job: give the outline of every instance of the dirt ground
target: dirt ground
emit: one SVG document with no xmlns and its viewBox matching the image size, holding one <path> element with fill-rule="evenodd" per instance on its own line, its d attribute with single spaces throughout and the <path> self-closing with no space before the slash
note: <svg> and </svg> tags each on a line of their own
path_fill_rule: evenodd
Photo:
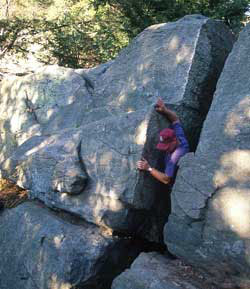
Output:
<svg viewBox="0 0 250 289">
<path fill-rule="evenodd" d="M 27 191 L 19 187 L 13 183 L 5 179 L 0 179 L 0 208 L 11 208 L 15 207 L 22 202 L 23 202 L 28 199 L 27 198 L 28 196 Z"/>
</svg>

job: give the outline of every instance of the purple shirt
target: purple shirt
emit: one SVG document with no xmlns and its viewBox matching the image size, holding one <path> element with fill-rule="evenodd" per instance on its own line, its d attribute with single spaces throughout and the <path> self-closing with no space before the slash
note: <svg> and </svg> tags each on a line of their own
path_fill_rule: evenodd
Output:
<svg viewBox="0 0 250 289">
<path fill-rule="evenodd" d="M 189 152 L 189 147 L 188 142 L 186 138 L 182 127 L 180 123 L 181 122 L 174 122 L 176 123 L 172 124 L 170 128 L 174 129 L 176 136 L 180 143 L 177 147 L 173 153 L 167 153 L 165 157 L 165 174 L 170 177 L 174 177 L 177 167 L 178 162 L 180 158 L 188 152 Z"/>
</svg>

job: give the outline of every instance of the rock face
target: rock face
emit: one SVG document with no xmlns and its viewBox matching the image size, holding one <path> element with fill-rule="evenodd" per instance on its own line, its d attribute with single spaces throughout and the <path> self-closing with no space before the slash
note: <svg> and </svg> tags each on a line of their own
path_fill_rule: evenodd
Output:
<svg viewBox="0 0 250 289">
<path fill-rule="evenodd" d="M 57 217 L 46 209 L 30 203 L 25 203 L 14 209 L 2 211 L 0 218 L 0 229 L 1 233 L 0 238 L 1 257 L 0 268 L 0 288 L 5 289 L 26 288 L 24 289 L 47 288 L 59 288 L 104 289 L 108 288 L 113 277 L 118 274 L 117 270 L 127 257 L 135 258 L 138 253 L 137 249 L 128 244 L 128 242 L 120 241 L 102 233 L 96 226 L 87 224 L 74 224 Z"/>
<path fill-rule="evenodd" d="M 220 277 L 221 283 L 226 279 L 234 287 L 250 288 L 250 246 L 249 242 L 250 236 L 249 214 L 250 210 L 249 200 L 250 146 L 249 138 L 250 134 L 249 115 L 250 100 L 249 96 L 250 90 L 249 70 L 250 66 L 250 47 L 249 43 L 250 33 L 249 24 L 243 31 L 228 58 L 218 84 L 214 99 L 203 127 L 199 144 L 195 155 L 191 154 L 183 159 L 172 195 L 172 211 L 165 229 L 165 242 L 172 253 L 186 260 L 196 266 L 204 269 Z"/>
<path fill-rule="evenodd" d="M 188 136 L 194 135 L 193 146 L 195 145 L 203 118 L 209 104 L 218 74 L 225 58 L 232 45 L 231 36 L 222 24 L 202 17 L 187 17 L 175 24 L 160 25 L 149 28 L 136 38 L 132 45 L 123 51 L 115 61 L 97 72 L 89 71 L 80 73 L 84 78 L 72 70 L 49 68 L 40 73 L 2 85 L 2 93 L 17 99 L 18 109 L 14 109 L 14 115 L 8 114 L 1 123 L 7 137 L 3 140 L 2 166 L 4 175 L 16 181 L 19 185 L 32 190 L 31 195 L 45 201 L 47 205 L 64 209 L 78 214 L 87 220 L 102 225 L 106 225 L 118 230 L 133 230 L 141 224 L 145 214 L 142 210 L 149 210 L 155 201 L 152 193 L 155 189 L 155 183 L 144 175 L 138 180 L 138 174 L 135 170 L 135 162 L 141 157 L 147 129 L 147 138 L 144 154 L 152 162 L 158 159 L 157 153 L 154 148 L 159 129 L 168 124 L 154 114 L 149 121 L 150 106 L 159 94 L 177 110 L 184 123 Z M 89 184 L 82 195 L 73 198 L 69 195 L 83 192 L 87 181 L 89 175 Z M 9 98 L 4 97 L 2 111 L 9 105 Z M 24 120 L 15 127 L 15 119 L 20 118 Z M 7 135 L 6 127 L 10 128 L 11 136 Z M 8 144 L 13 137 L 13 145 Z M 133 219 L 137 209 L 136 221 Z"/>
<path fill-rule="evenodd" d="M 114 230 L 138 233 L 151 240 L 161 241 L 162 229 L 168 213 L 167 193 L 164 186 L 160 187 L 147 173 L 139 173 L 135 168 L 136 161 L 143 156 L 148 159 L 152 166 L 159 168 L 161 155 L 155 149 L 159 130 L 169 125 L 167 121 L 153 111 L 152 107 L 159 95 L 173 109 L 179 114 L 190 142 L 192 150 L 196 145 L 201 127 L 212 98 L 217 79 L 223 66 L 225 59 L 232 48 L 233 38 L 229 30 L 220 22 L 197 15 L 185 17 L 177 22 L 152 26 L 144 31 L 112 62 L 91 70 L 75 70 L 56 67 L 48 67 L 37 73 L 13 80 L 3 80 L 1 86 L 1 151 L 0 155 L 2 175 L 16 182 L 21 186 L 30 190 L 30 197 L 42 200 L 47 206 L 64 210 L 76 214 L 89 222 L 102 226 L 108 226 Z"/>
<path fill-rule="evenodd" d="M 190 275 L 179 265 L 177 260 L 173 260 L 169 259 L 164 256 L 154 252 L 149 253 L 141 253 L 137 259 L 133 263 L 129 269 L 128 269 L 120 275 L 113 281 L 111 289 L 181 289 L 208 289 L 213 287 L 207 284 L 198 276 L 193 275 L 192 278 L 188 277 Z"/>
</svg>

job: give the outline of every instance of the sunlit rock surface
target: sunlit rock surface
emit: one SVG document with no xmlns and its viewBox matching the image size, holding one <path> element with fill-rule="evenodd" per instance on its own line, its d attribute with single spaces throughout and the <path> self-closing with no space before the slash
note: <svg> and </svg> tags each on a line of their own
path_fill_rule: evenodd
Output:
<svg viewBox="0 0 250 289">
<path fill-rule="evenodd" d="M 181 289 L 204 289 L 215 288 L 205 283 L 201 276 L 192 274 L 191 272 L 185 272 L 185 268 L 180 266 L 178 260 L 173 260 L 154 252 L 149 253 L 141 253 L 137 259 L 133 263 L 130 268 L 125 271 L 114 280 L 112 284 L 112 289 Z"/>
<path fill-rule="evenodd" d="M 128 262 L 137 256 L 138 252 L 138 247 L 134 246 L 127 240 L 121 240 L 115 239 L 101 231 L 98 227 L 84 223 L 72 223 L 71 218 L 60 218 L 46 209 L 32 203 L 26 203 L 10 210 L 5 210 L 1 213 L 0 220 L 0 253 L 1 257 L 0 268 L 0 289 L 14 289 L 18 288 L 33 289 L 50 289 L 54 288 L 63 289 L 75 288 L 88 289 L 106 289 L 110 287 L 111 281 L 114 276 L 120 273 L 124 266 L 129 266 Z"/>
<path fill-rule="evenodd" d="M 228 59 L 218 83 L 214 99 L 203 127 L 199 144 L 196 153 L 185 157 L 182 162 L 172 194 L 172 211 L 165 229 L 165 241 L 172 253 L 192 263 L 198 267 L 204 268 L 214 274 L 219 275 L 221 282 L 229 278 L 233 288 L 239 287 L 250 288 L 250 189 L 250 97 L 250 80 L 249 76 L 250 64 L 250 25 L 243 30 Z"/>
<path fill-rule="evenodd" d="M 117 230 L 140 235 L 151 240 L 162 241 L 162 230 L 169 211 L 167 187 L 159 185 L 148 173 L 139 173 L 136 169 L 136 163 L 143 155 L 152 166 L 160 169 L 162 157 L 155 148 L 158 138 L 159 130 L 169 125 L 165 119 L 153 111 L 153 105 L 159 96 L 179 115 L 190 143 L 191 149 L 195 149 L 203 121 L 210 104 L 217 80 L 226 58 L 232 47 L 233 38 L 229 30 L 221 22 L 212 20 L 202 16 L 195 15 L 185 17 L 177 22 L 152 26 L 143 31 L 115 60 L 96 68 L 87 70 L 79 69 L 75 70 L 52 66 L 31 75 L 11 81 L 7 79 L 2 81 L 1 88 L 1 150 L 0 154 L 2 175 L 15 181 L 21 186 L 30 190 L 30 196 L 44 201 L 47 206 L 61 209 L 74 213 L 90 222 Z"/>
</svg>

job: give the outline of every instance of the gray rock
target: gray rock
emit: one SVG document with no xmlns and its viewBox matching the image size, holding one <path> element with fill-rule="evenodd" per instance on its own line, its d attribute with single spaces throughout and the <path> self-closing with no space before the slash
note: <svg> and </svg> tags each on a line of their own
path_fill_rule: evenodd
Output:
<svg viewBox="0 0 250 289">
<path fill-rule="evenodd" d="M 19 116 L 25 115 L 24 122 L 20 127 L 22 133 L 35 124 L 38 131 L 33 133 L 23 143 L 10 129 L 11 135 L 3 140 L 1 156 L 1 170 L 3 175 L 16 181 L 21 186 L 30 190 L 30 196 L 44 201 L 47 206 L 59 208 L 76 214 L 91 222 L 117 230 L 140 234 L 151 240 L 162 241 L 162 229 L 169 211 L 168 188 L 160 185 L 147 173 L 139 173 L 135 168 L 136 161 L 143 155 L 155 167 L 161 169 L 162 156 L 155 148 L 160 130 L 170 124 L 162 117 L 151 110 L 159 95 L 179 115 L 193 150 L 196 146 L 202 124 L 211 101 L 217 79 L 233 43 L 232 34 L 221 22 L 195 15 L 185 17 L 177 22 L 152 26 L 141 33 L 114 61 L 91 70 L 77 70 L 55 67 L 50 67 L 37 74 L 19 80 L 21 89 L 15 92 L 8 82 L 3 82 L 1 99 L 5 100 L 8 94 L 13 101 L 9 105 L 12 111 L 16 110 Z M 15 101 L 23 103 L 23 110 L 28 109 L 25 105 L 27 87 L 31 87 L 28 99 L 30 108 L 36 120 L 29 121 L 25 119 L 31 117 L 15 106 Z M 12 119 L 9 113 L 3 119 L 3 127 L 7 126 Z M 6 148 L 7 142 L 14 142 L 10 148 Z M 41 148 L 40 144 L 48 144 Z"/>
<path fill-rule="evenodd" d="M 249 177 L 250 169 L 249 165 L 250 151 L 249 99 L 250 88 L 249 72 L 250 66 L 250 47 L 249 43 L 250 31 L 249 24 L 240 35 L 238 40 L 226 62 L 225 67 L 218 83 L 214 99 L 203 127 L 199 144 L 195 153 L 183 158 L 172 195 L 172 211 L 165 229 L 165 242 L 172 253 L 200 268 L 206 270 L 219 277 L 221 284 L 226 280 L 231 283 L 231 288 L 241 287 L 250 288 L 250 269 L 249 258 L 250 246 L 249 241 L 250 235 L 249 214 L 250 210 L 249 187 Z"/>
<path fill-rule="evenodd" d="M 72 129 L 59 135 L 43 136 L 34 136 L 17 148 L 11 156 L 2 165 L 2 177 L 8 177 L 22 187 L 30 189 L 35 192 L 46 193 L 53 191 L 57 193 L 79 194 L 79 193 L 83 192 L 88 180 L 88 177 L 85 171 L 79 153 L 80 145 L 80 136 L 79 131 Z"/>
<path fill-rule="evenodd" d="M 15 148 L 20 145 L 33 136 L 48 133 L 46 129 L 49 121 L 50 127 L 49 133 L 57 132 L 63 128 L 75 128 L 81 125 L 83 114 L 82 106 L 79 102 L 81 101 L 88 105 L 89 93 L 86 87 L 86 82 L 81 76 L 74 72 L 74 70 L 55 66 L 49 66 L 39 69 L 36 73 L 30 74 L 24 77 L 9 76 L 2 80 L 0 90 L 0 129 L 1 133 L 0 156 L 0 162 L 4 161 L 8 157 L 9 157 Z M 60 127 L 58 124 L 60 121 Z"/>
<path fill-rule="evenodd" d="M 105 289 L 109 287 L 112 279 L 124 269 L 128 265 L 126 260 L 135 258 L 138 253 L 136 248 L 128 244 L 128 241 L 122 241 L 113 238 L 109 235 L 104 233 L 96 226 L 84 223 L 72 223 L 72 218 L 61 218 L 46 209 L 32 203 L 24 203 L 16 208 L 9 210 L 5 210 L 1 213 L 0 220 L 0 253 L 1 257 L 0 268 L 0 289 L 14 289 L 18 288 L 33 289 L 62 288 L 101 289 Z"/>
<path fill-rule="evenodd" d="M 212 20 L 199 15 L 192 15 L 185 17 L 178 21 L 173 23 L 161 24 L 151 26 L 138 35 L 128 47 L 122 51 L 112 64 L 98 79 L 95 94 L 96 100 L 94 106 L 107 106 L 114 108 L 118 108 L 124 111 L 134 111 L 151 104 L 160 96 L 169 104 L 173 104 L 175 109 L 179 110 L 180 116 L 184 117 L 188 113 L 193 116 L 189 118 L 197 117 L 197 127 L 194 127 L 194 123 L 185 125 L 188 131 L 193 129 L 192 133 L 193 137 L 191 143 L 194 148 L 201 123 L 198 119 L 204 117 L 211 102 L 217 80 L 224 63 L 225 59 L 232 47 L 233 41 L 233 36 L 221 22 Z"/>
<path fill-rule="evenodd" d="M 199 279 L 198 276 L 191 273 L 185 272 L 182 267 L 178 265 L 179 261 L 175 260 L 174 261 L 164 256 L 154 252 L 149 253 L 141 253 L 137 259 L 133 263 L 130 268 L 114 279 L 111 289 L 181 289 L 196 289 L 213 288 L 205 284 L 203 279 Z"/>
</svg>

